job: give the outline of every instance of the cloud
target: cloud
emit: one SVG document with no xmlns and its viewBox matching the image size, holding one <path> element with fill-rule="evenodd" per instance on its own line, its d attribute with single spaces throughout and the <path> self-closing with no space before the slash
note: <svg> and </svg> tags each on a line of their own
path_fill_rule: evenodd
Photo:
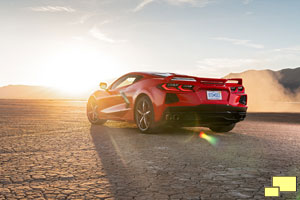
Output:
<svg viewBox="0 0 300 200">
<path fill-rule="evenodd" d="M 179 6 L 183 4 L 188 4 L 197 7 L 204 7 L 210 3 L 214 2 L 216 0 L 142 0 L 133 10 L 133 12 L 137 12 L 141 10 L 151 3 L 155 2 L 165 2 L 171 5 Z"/>
<path fill-rule="evenodd" d="M 84 23 L 92 17 L 96 15 L 94 14 L 85 14 L 87 15 L 83 15 L 79 18 L 80 19 L 73 23 L 76 24 L 83 24 Z"/>
<path fill-rule="evenodd" d="M 143 0 L 141 3 L 136 6 L 133 10 L 133 12 L 137 12 L 141 10 L 146 6 L 154 1 L 155 0 Z"/>
<path fill-rule="evenodd" d="M 116 43 L 123 43 L 128 41 L 126 40 L 116 40 L 108 36 L 104 33 L 96 26 L 94 26 L 91 30 L 90 28 L 89 34 L 96 39 L 101 41 L 113 44 Z M 107 23 L 106 21 L 102 23 Z"/>
<path fill-rule="evenodd" d="M 109 37 L 102 32 L 101 31 L 98 27 L 94 26 L 89 32 L 90 35 L 99 40 L 102 41 L 110 43 L 114 43 L 117 41 Z"/>
<path fill-rule="evenodd" d="M 232 44 L 244 46 L 254 48 L 260 49 L 264 48 L 264 45 L 260 44 L 257 44 L 253 43 L 249 40 L 236 39 L 224 37 L 216 37 L 212 39 L 223 41 L 230 42 L 232 43 Z"/>
<path fill-rule="evenodd" d="M 30 7 L 29 9 L 36 12 L 75 12 L 76 10 L 70 7 L 58 6 L 43 6 L 39 7 Z"/>
<path fill-rule="evenodd" d="M 86 14 L 82 15 L 70 24 L 83 24 L 90 20 L 93 21 L 95 21 L 90 19 L 99 15 L 95 13 L 88 13 L 90 14 Z M 113 21 L 112 19 L 108 19 L 110 20 L 106 20 L 100 23 L 97 24 L 99 25 L 103 25 L 109 23 Z"/>
<path fill-rule="evenodd" d="M 243 4 L 247 4 L 246 5 L 252 2 L 252 0 L 243 0 Z"/>
<path fill-rule="evenodd" d="M 189 4 L 193 6 L 200 7 L 204 7 L 209 4 L 215 1 L 213 0 L 164 0 L 167 2 L 173 5 Z"/>
<path fill-rule="evenodd" d="M 245 12 L 245 15 L 253 15 L 253 12 L 252 11 L 249 11 Z"/>
<path fill-rule="evenodd" d="M 295 46 L 291 47 L 281 48 L 274 49 L 275 52 L 279 52 L 292 53 L 300 53 L 300 46 Z"/>
<path fill-rule="evenodd" d="M 255 69 L 260 67 L 264 67 L 267 62 L 268 64 L 269 59 L 265 59 L 241 58 L 203 58 L 205 59 L 198 60 L 197 63 L 197 73 L 202 74 L 204 74 L 209 77 L 221 77 L 229 73 L 234 72 L 240 72 L 249 69 Z"/>
<path fill-rule="evenodd" d="M 247 59 L 237 58 L 207 58 L 200 60 L 197 62 L 198 68 L 213 71 L 223 68 L 233 68 L 250 67 L 257 63 L 257 60 L 255 59 L 245 58 Z"/>
<path fill-rule="evenodd" d="M 290 47 L 278 49 L 263 51 L 256 55 L 249 58 L 241 58 L 235 57 L 237 58 L 216 57 L 206 58 L 199 59 L 196 63 L 196 68 L 197 66 L 196 72 L 201 75 L 205 74 L 205 75 L 213 77 L 220 77 L 232 72 L 240 72 L 251 69 L 270 69 L 277 70 L 285 68 L 294 68 L 300 66 L 300 46 L 293 46 L 295 47 Z"/>
</svg>

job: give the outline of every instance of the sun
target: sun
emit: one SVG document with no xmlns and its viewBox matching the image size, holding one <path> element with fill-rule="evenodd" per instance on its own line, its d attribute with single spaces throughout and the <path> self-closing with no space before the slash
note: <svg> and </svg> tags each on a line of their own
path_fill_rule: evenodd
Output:
<svg viewBox="0 0 300 200">
<path fill-rule="evenodd" d="M 72 45 L 68 45 L 54 53 L 52 56 L 45 61 L 45 65 L 43 68 L 42 76 L 42 80 L 43 84 L 54 88 L 58 89 L 66 94 L 71 96 L 78 95 L 88 92 L 94 89 L 99 85 L 100 81 L 105 81 L 114 78 L 122 72 L 120 64 L 116 62 L 116 59 L 98 50 L 87 45 L 80 44 L 74 44 Z"/>
</svg>

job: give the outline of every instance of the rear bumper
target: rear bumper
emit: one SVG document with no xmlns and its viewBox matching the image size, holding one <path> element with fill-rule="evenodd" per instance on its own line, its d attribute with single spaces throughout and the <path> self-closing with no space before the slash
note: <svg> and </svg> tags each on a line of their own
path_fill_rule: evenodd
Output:
<svg viewBox="0 0 300 200">
<path fill-rule="evenodd" d="M 236 123 L 243 120 L 246 116 L 247 107 L 237 107 L 229 105 L 209 104 L 203 104 L 205 105 L 191 106 L 168 107 L 164 110 L 162 121 L 165 123 L 173 124 L 177 124 L 189 126 L 208 126 L 212 124 L 227 124 Z"/>
</svg>

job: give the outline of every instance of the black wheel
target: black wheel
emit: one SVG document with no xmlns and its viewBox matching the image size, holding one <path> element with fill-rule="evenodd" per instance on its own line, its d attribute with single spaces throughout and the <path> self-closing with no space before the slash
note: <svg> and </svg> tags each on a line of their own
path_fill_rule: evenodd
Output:
<svg viewBox="0 0 300 200">
<path fill-rule="evenodd" d="M 93 124 L 100 125 L 106 122 L 106 120 L 100 119 L 99 120 L 98 111 L 98 104 L 97 104 L 95 99 L 94 98 L 90 98 L 87 104 L 87 115 L 88 119 L 92 125 Z"/>
<path fill-rule="evenodd" d="M 148 133 L 152 131 L 154 127 L 154 115 L 153 106 L 151 101 L 149 97 L 145 96 L 139 98 L 136 103 L 135 106 L 134 115 L 136 124 L 139 130 L 144 133 Z"/>
<path fill-rule="evenodd" d="M 209 127 L 213 132 L 228 132 L 232 130 L 235 126 L 235 123 L 231 124 L 223 125 L 213 125 Z"/>
</svg>

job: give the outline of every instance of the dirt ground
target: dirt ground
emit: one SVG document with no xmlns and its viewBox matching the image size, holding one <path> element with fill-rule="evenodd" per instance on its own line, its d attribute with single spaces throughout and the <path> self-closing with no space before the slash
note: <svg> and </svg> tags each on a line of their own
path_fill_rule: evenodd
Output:
<svg viewBox="0 0 300 200">
<path fill-rule="evenodd" d="M 271 176 L 300 176 L 300 114 L 294 113 L 250 113 L 244 121 L 238 124 L 234 130 L 228 133 L 214 133 L 205 128 L 187 128 L 175 130 L 166 130 L 153 134 L 142 134 L 138 132 L 134 125 L 123 122 L 108 122 L 102 126 L 91 126 L 85 116 L 85 101 L 37 100 L 0 100 L 0 199 L 152 199 L 206 199 L 211 200 L 226 199 L 230 200 L 241 199 L 264 199 L 264 186 L 271 186 Z M 281 193 L 281 197 L 275 199 L 300 199 L 299 186 L 300 182 L 298 178 L 298 193 Z M 214 145 L 199 137 L 200 130 L 218 140 L 218 144 Z"/>
</svg>

